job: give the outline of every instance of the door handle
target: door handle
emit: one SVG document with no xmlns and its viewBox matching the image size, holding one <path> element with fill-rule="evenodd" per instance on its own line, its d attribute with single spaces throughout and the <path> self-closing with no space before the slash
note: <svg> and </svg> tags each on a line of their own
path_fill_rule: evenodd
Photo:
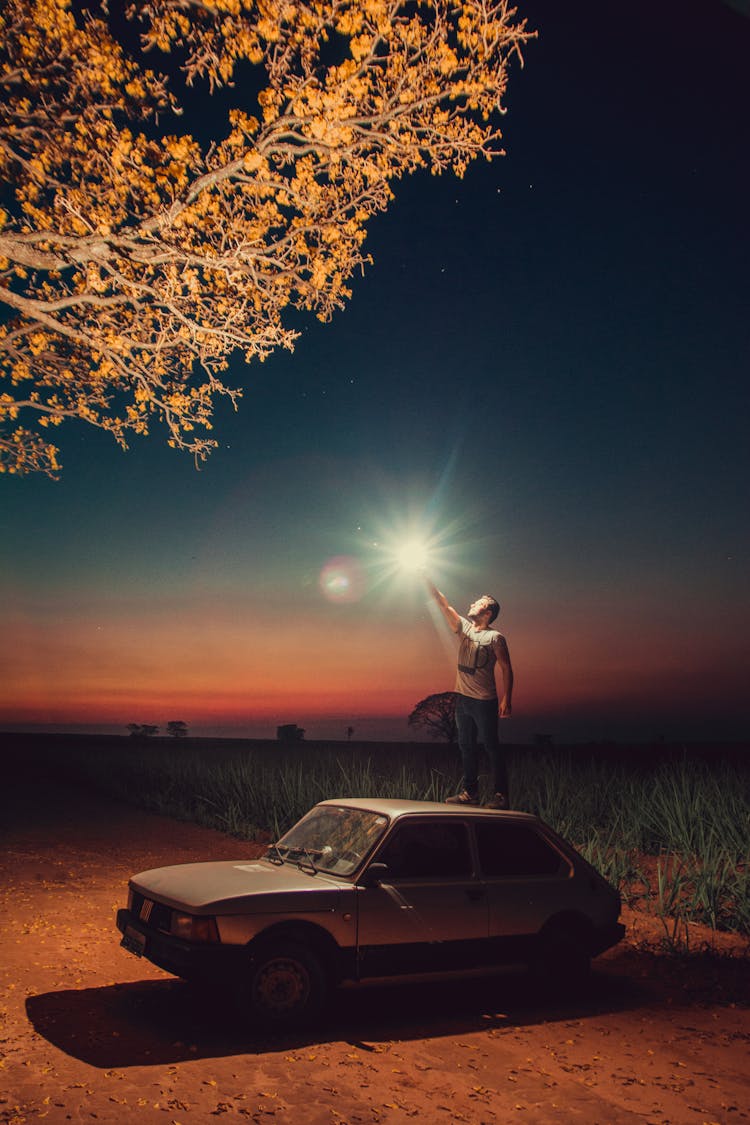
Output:
<svg viewBox="0 0 750 1125">
<path fill-rule="evenodd" d="M 466 893 L 468 898 L 473 901 L 477 901 L 485 897 L 486 892 L 484 888 L 481 887 L 477 888 L 473 888 L 467 889 Z"/>
</svg>

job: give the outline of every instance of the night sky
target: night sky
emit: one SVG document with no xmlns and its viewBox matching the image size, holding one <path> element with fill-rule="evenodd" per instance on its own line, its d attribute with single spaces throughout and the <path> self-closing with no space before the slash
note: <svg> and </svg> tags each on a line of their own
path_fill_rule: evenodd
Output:
<svg viewBox="0 0 750 1125">
<path fill-rule="evenodd" d="M 748 737 L 747 672 L 750 665 L 748 384 L 750 232 L 750 17 L 720 0 L 643 0 L 625 7 L 594 2 L 520 4 L 518 9 L 540 33 L 510 77 L 504 159 L 471 167 L 464 180 L 419 176 L 401 184 L 389 213 L 374 222 L 367 245 L 375 264 L 355 283 L 351 303 L 327 326 L 306 316 L 295 351 L 233 372 L 246 389 L 238 414 L 221 403 L 214 428 L 221 444 L 200 472 L 156 430 L 123 453 L 108 436 L 76 422 L 56 430 L 63 466 L 62 480 L 0 477 L 3 517 L 0 727 L 121 731 L 130 722 L 186 721 L 194 734 L 273 736 L 277 723 L 297 722 L 315 737 L 410 738 L 406 717 L 422 696 L 453 688 L 452 646 L 417 580 L 388 574 L 386 545 L 414 529 L 435 541 L 433 577 L 461 612 L 481 592 L 497 596 L 516 674 L 514 715 L 500 731 L 511 742 L 546 733 L 558 739 L 731 739 Z"/>
</svg>

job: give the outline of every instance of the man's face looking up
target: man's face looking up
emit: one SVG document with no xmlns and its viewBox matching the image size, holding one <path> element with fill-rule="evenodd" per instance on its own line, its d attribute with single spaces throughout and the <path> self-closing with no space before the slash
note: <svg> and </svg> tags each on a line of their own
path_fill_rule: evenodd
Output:
<svg viewBox="0 0 750 1125">
<path fill-rule="evenodd" d="M 487 596 L 483 596 L 473 602 L 468 611 L 469 620 L 476 621 L 484 614 L 491 610 L 492 605 L 491 601 Z"/>
</svg>

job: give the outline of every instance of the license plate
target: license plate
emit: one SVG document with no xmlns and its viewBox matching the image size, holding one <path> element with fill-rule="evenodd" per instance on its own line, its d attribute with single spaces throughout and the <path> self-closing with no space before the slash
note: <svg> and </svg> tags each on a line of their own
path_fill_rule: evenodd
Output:
<svg viewBox="0 0 750 1125">
<path fill-rule="evenodd" d="M 131 927 L 127 926 L 123 935 L 120 945 L 128 951 L 139 957 L 144 955 L 146 944 L 146 939 L 144 935 L 135 930 Z"/>
</svg>

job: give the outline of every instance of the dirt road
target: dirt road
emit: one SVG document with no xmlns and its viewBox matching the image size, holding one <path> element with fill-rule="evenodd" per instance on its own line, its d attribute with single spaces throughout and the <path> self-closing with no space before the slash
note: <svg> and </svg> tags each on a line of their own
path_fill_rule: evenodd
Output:
<svg viewBox="0 0 750 1125">
<path fill-rule="evenodd" d="M 252 855 L 259 850 L 212 831 L 160 818 L 63 785 L 41 789 L 31 773 L 5 788 L 0 892 L 0 1122 L 183 1124 L 215 1120 L 337 1125 L 342 1122 L 487 1122 L 705 1125 L 750 1122 L 750 1012 L 747 957 L 669 959 L 637 947 L 650 925 L 639 916 L 625 915 L 636 934 L 599 961 L 587 994 L 566 1004 L 529 998 L 519 977 L 506 975 L 489 980 L 340 992 L 317 1029 L 275 1038 L 251 1031 L 215 997 L 203 995 L 121 950 L 113 919 L 131 873 L 167 863 Z"/>
</svg>

